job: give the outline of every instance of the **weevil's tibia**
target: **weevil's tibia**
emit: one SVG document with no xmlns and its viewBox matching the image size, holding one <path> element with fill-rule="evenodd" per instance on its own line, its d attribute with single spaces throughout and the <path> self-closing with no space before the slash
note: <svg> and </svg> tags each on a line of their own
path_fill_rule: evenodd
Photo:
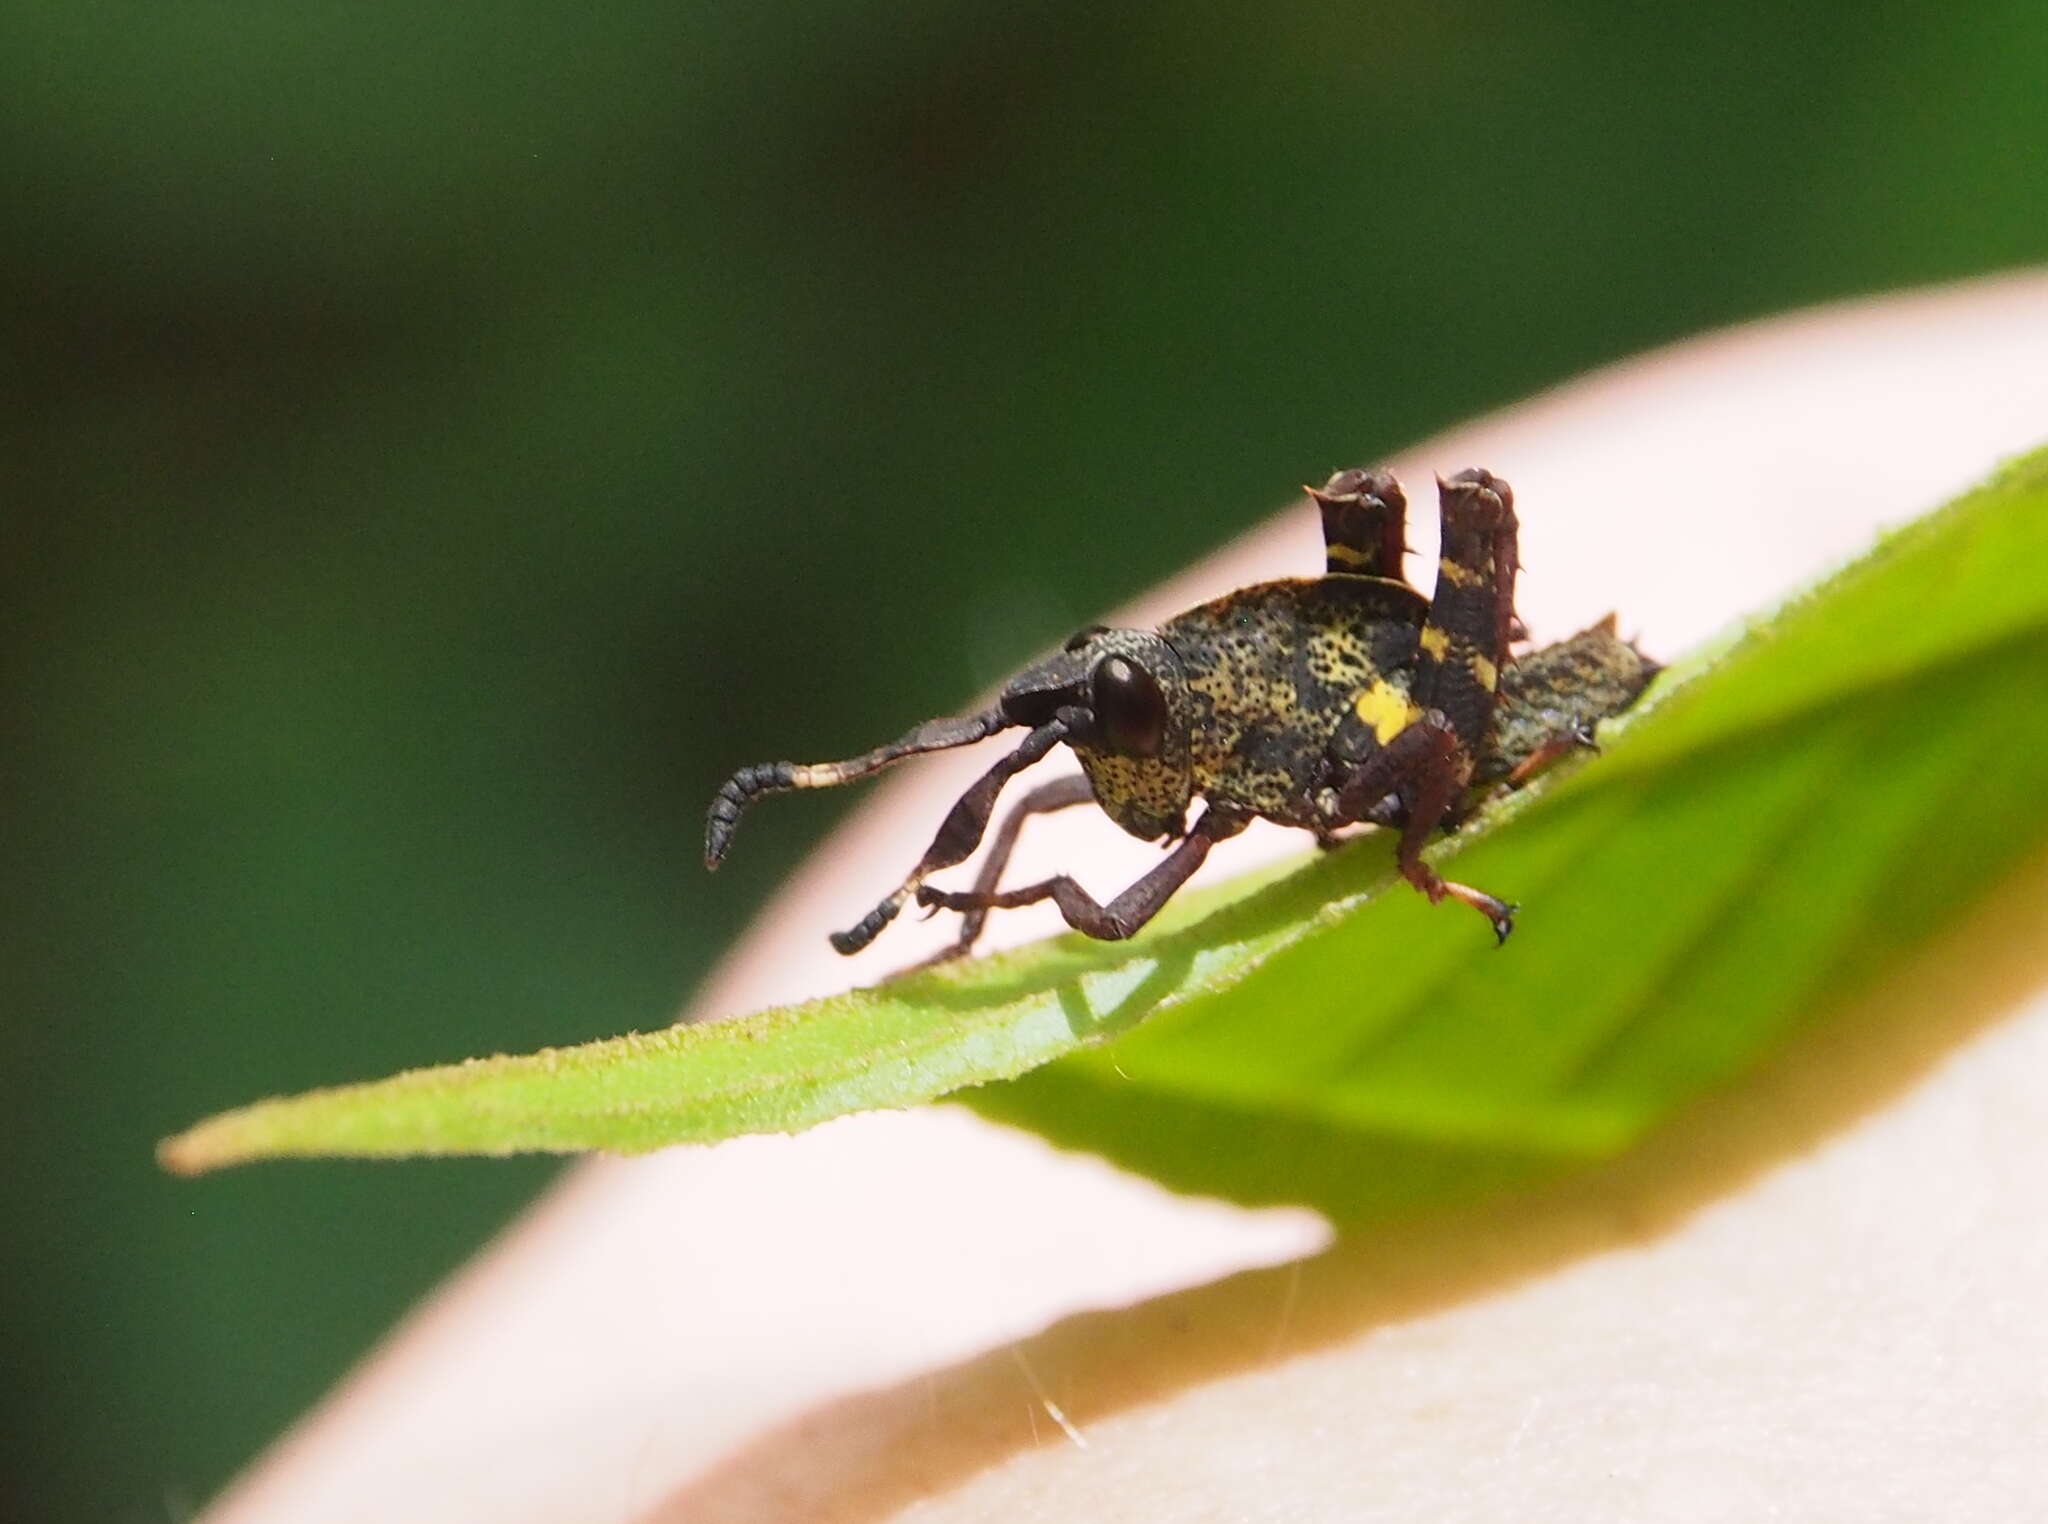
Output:
<svg viewBox="0 0 2048 1524">
<path fill-rule="evenodd" d="M 1547 739 L 1510 771 L 1502 781 L 1509 790 L 1519 789 L 1562 757 L 1576 750 L 1584 750 L 1598 754 L 1600 750 L 1592 721 L 1576 721 L 1569 729 Z"/>
<path fill-rule="evenodd" d="M 1073 774 L 1044 783 L 1013 804 L 995 833 L 986 856 L 978 869 L 972 893 L 979 896 L 992 895 L 998 888 L 1002 874 L 1016 846 L 1024 824 L 1030 817 L 1095 802 L 1093 790 L 1085 774 Z M 954 942 L 927 961 L 934 963 L 947 961 L 967 955 L 985 925 L 989 908 L 979 906 L 964 910 Z"/>
<path fill-rule="evenodd" d="M 895 917 L 930 874 L 964 861 L 979 846 L 1002 788 L 1019 772 L 1039 761 L 1070 732 L 1064 712 L 1031 732 L 1017 749 L 997 763 L 955 802 L 924 855 L 906 879 L 853 927 L 830 935 L 832 947 L 848 956 L 867 946 Z"/>
<path fill-rule="evenodd" d="M 1404 878 L 1434 904 L 1450 895 L 1486 915 L 1499 943 L 1506 943 L 1517 907 L 1476 888 L 1443 879 L 1419 854 L 1464 787 L 1465 760 L 1460 740 L 1440 711 L 1429 712 L 1352 770 L 1338 787 L 1337 813 L 1341 820 L 1358 820 L 1388 796 L 1398 793 L 1407 805 L 1407 817 L 1397 848 L 1397 865 Z"/>
<path fill-rule="evenodd" d="M 714 871 L 724 859 L 743 812 L 760 795 L 790 791 L 836 787 L 869 776 L 906 757 L 959 747 L 977 742 L 1012 724 L 996 706 L 973 715 L 927 720 L 895 742 L 848 760 L 815 764 L 775 762 L 742 767 L 719 788 L 706 816 L 705 864 Z"/>
<path fill-rule="evenodd" d="M 1106 905 L 1101 904 L 1071 877 L 1063 874 L 1031 885 L 1000 893 L 979 890 L 961 893 L 922 888 L 917 891 L 920 905 L 968 912 L 1015 908 L 1051 899 L 1069 927 L 1097 940 L 1126 940 L 1147 924 L 1203 863 L 1212 844 L 1243 831 L 1246 820 L 1209 809 L 1165 859 Z"/>
</svg>

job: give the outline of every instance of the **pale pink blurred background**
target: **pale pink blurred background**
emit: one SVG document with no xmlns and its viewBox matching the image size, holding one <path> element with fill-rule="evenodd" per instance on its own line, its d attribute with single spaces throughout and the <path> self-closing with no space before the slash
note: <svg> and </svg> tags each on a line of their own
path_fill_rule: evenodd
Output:
<svg viewBox="0 0 2048 1524">
<path fill-rule="evenodd" d="M 1963 1032 L 1920 1082 L 1779 1152 L 1666 1220 L 1616 1223 L 1418 1315 L 1372 1310 L 1385 1278 L 1429 1273 L 1341 1251 L 1310 1270 L 1242 1279 L 1240 1300 L 1146 1300 L 1318 1251 L 1329 1235 L 1312 1215 L 1187 1201 L 949 1109 L 848 1119 L 813 1132 L 585 1165 L 430 1303 L 207 1516 L 217 1521 L 890 1518 L 933 1489 L 917 1518 L 1455 1518 L 2020 1517 L 1997 1509 L 2048 1489 L 2048 1315 L 2041 1201 L 2048 1200 L 2048 1007 L 2041 1004 L 2041 877 L 2034 873 L 1972 960 L 1990 989 L 1972 997 L 1969 973 L 1902 977 L 2004 1022 Z M 1400 453 L 1392 464 L 1411 481 L 1481 463 L 1513 482 L 1523 522 L 1522 612 L 1538 638 L 1560 635 L 1615 606 L 1652 652 L 1674 655 L 1982 476 L 2002 458 L 2048 440 L 2048 276 L 2031 274 L 1811 312 L 1700 339 L 1609 369 Z M 986 761 L 977 753 L 909 765 L 819 849 L 699 994 L 692 1015 L 724 1015 L 870 981 L 939 945 L 948 928 L 906 921 L 850 962 L 824 944 L 919 851 L 940 808 Z M 1316 524 L 1299 503 L 1139 604 L 1141 620 L 1255 578 L 1314 569 Z M 1020 881 L 1057 864 L 1107 893 L 1142 871 L 1153 852 L 1078 810 L 1033 824 L 1014 870 Z M 1217 1321 L 1197 1333 L 1221 1351 L 1181 1374 L 1146 1357 L 1164 1309 Z M 1301 843 L 1261 830 L 1216 852 L 1219 876 Z M 996 917 L 990 944 L 1043 934 L 1043 916 Z M 1561 1209 L 1604 1221 L 1622 1186 Z M 1897 1264 L 1881 1288 L 1855 1280 L 1874 1252 Z M 1089 1309 L 1131 1311 L 1039 1332 Z M 1127 1359 L 1077 1349 L 1123 1337 Z M 1291 1336 L 1291 1296 L 1317 1308 Z M 1415 549 L 1431 564 L 1425 511 Z"/>
</svg>

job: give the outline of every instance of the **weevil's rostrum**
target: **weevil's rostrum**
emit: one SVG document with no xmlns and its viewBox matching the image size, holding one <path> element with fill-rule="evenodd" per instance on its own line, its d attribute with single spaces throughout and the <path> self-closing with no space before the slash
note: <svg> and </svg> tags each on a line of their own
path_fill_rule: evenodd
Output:
<svg viewBox="0 0 2048 1524">
<path fill-rule="evenodd" d="M 833 945 L 848 954 L 870 943 L 910 900 L 963 915 L 954 953 L 970 948 L 990 911 L 1051 899 L 1074 929 L 1105 940 L 1133 935 L 1199 867 L 1210 847 L 1260 818 L 1308 830 L 1327 846 L 1342 827 L 1363 823 L 1397 828 L 1400 872 L 1434 903 L 1453 896 L 1481 911 L 1504 942 L 1516 908 L 1480 889 L 1443 880 L 1419 855 L 1434 831 L 1457 824 L 1489 786 L 1513 787 L 1569 749 L 1592 746 L 1597 723 L 1630 707 L 1658 668 L 1605 619 L 1565 641 L 1516 655 L 1517 523 L 1508 484 L 1482 469 L 1438 481 L 1443 546 L 1431 599 L 1403 580 L 1406 498 L 1390 474 L 1351 469 L 1309 493 L 1322 511 L 1326 574 L 1254 585 L 1184 612 L 1153 631 L 1091 627 L 1007 683 L 995 705 L 971 716 L 927 721 L 892 744 L 840 763 L 770 763 L 741 769 L 718 790 L 707 819 L 706 865 L 719 865 L 742 812 L 760 793 L 837 786 L 917 754 L 969 744 L 1013 727 L 1029 734 L 956 802 L 914 870 Z M 1152 871 L 1104 906 L 1066 875 L 1005 891 L 998 884 L 1024 819 L 1091 801 L 1133 836 L 1175 844 Z M 966 860 L 980 844 L 1004 785 L 1062 743 L 1078 754 L 1083 776 L 1059 778 L 1023 796 L 1003 821 L 970 891 L 936 890 L 927 878 Z"/>
</svg>

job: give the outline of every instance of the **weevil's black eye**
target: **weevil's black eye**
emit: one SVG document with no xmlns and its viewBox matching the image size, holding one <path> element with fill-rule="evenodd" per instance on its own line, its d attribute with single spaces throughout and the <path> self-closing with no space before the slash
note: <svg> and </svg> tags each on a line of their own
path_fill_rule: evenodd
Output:
<svg viewBox="0 0 2048 1524">
<path fill-rule="evenodd" d="M 1109 656 L 1095 666 L 1092 678 L 1092 708 L 1110 749 L 1121 754 L 1148 757 L 1156 756 L 1162 747 L 1168 718 L 1165 697 L 1156 680 L 1147 672 L 1123 656 Z"/>
<path fill-rule="evenodd" d="M 1099 635 L 1106 633 L 1108 627 L 1101 625 L 1091 625 L 1077 632 L 1064 643 L 1063 650 L 1070 652 L 1077 650 L 1087 645 Z"/>
</svg>

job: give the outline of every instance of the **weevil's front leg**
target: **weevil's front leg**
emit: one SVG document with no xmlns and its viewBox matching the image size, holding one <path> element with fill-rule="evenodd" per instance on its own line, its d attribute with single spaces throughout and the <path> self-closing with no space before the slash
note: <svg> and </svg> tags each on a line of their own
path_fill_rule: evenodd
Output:
<svg viewBox="0 0 2048 1524">
<path fill-rule="evenodd" d="M 1335 814 L 1339 824 L 1369 817 L 1391 795 L 1398 795 L 1406 807 L 1406 820 L 1397 848 L 1397 864 L 1402 875 L 1434 904 L 1450 895 L 1484 914 L 1502 944 L 1511 932 L 1516 907 L 1476 888 L 1443 879 L 1419 854 L 1464 789 L 1470 765 L 1460 740 L 1440 711 L 1430 711 L 1365 760 L 1354 764 L 1338 782 Z"/>
<path fill-rule="evenodd" d="M 1388 472 L 1353 469 L 1335 473 L 1322 489 L 1304 488 L 1320 508 L 1326 551 L 1326 565 L 1328 573 L 1362 575 L 1404 581 L 1406 496 L 1397 480 Z"/>
<path fill-rule="evenodd" d="M 979 896 L 994 893 L 1020 836 L 1025 820 L 1034 816 L 1093 802 L 1095 796 L 1085 775 L 1075 774 L 1042 784 L 1013 805 L 998 828 L 978 872 L 973 892 Z M 945 961 L 967 955 L 983 929 L 989 911 L 983 906 L 964 911 L 955 941 L 929 961 Z"/>
<path fill-rule="evenodd" d="M 1014 775 L 1039 761 L 1070 732 L 1067 719 L 1058 717 L 1031 732 L 1018 748 L 985 773 L 951 808 L 927 851 L 904 881 L 851 929 L 829 935 L 833 948 L 847 956 L 867 946 L 892 921 L 929 874 L 964 861 L 979 845 L 1000 792 Z"/>
<path fill-rule="evenodd" d="M 1483 470 L 1467 470 L 1439 483 L 1442 539 L 1438 579 L 1421 637 L 1412 699 L 1421 709 L 1441 711 L 1470 757 L 1483 755 L 1490 746 L 1502 670 L 1508 662 L 1515 619 L 1513 603 L 1518 557 L 1518 528 L 1507 483 Z"/>
<path fill-rule="evenodd" d="M 1149 922 L 1201 865 L 1213 844 L 1243 831 L 1246 820 L 1209 809 L 1165 859 L 1105 906 L 1069 876 L 1063 874 L 1026 887 L 1003 892 L 973 891 L 958 893 L 923 887 L 916 891 L 920 905 L 966 912 L 1014 908 L 1051 899 L 1070 927 L 1098 940 L 1126 940 Z"/>
</svg>

